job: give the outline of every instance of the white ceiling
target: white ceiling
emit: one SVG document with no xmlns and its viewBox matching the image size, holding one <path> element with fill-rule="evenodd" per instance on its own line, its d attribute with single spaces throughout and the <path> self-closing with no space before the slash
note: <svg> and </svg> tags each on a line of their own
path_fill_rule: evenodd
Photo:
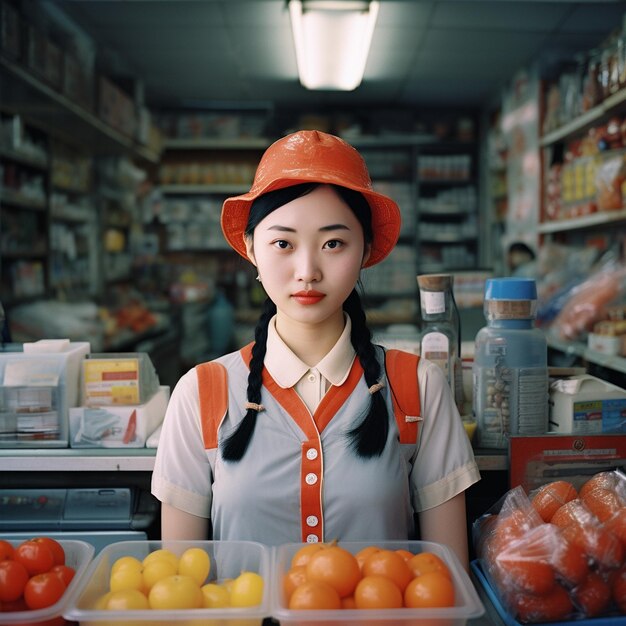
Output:
<svg viewBox="0 0 626 626">
<path fill-rule="evenodd" d="M 96 42 L 109 58 L 123 60 L 123 70 L 143 79 L 148 104 L 152 106 L 215 106 L 234 104 L 253 106 L 266 103 L 312 107 L 328 105 L 339 106 L 483 106 L 497 98 L 501 88 L 518 69 L 538 59 L 546 72 L 553 71 L 558 61 L 595 46 L 611 31 L 621 26 L 626 2 L 611 0 L 563 1 L 523 0 L 382 0 L 363 84 L 351 93 L 306 91 L 298 82 L 290 24 L 285 0 L 55 0 Z"/>
</svg>

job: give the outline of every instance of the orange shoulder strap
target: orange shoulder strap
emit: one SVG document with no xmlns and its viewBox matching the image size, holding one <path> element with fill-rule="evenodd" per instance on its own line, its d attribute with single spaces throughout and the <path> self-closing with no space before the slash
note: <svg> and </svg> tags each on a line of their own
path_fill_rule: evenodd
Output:
<svg viewBox="0 0 626 626">
<path fill-rule="evenodd" d="M 419 387 L 417 372 L 419 357 L 414 354 L 394 349 L 386 350 L 386 371 L 392 396 L 394 413 L 400 435 L 400 443 L 417 443 L 418 423 L 422 420 Z"/>
<path fill-rule="evenodd" d="M 417 442 L 418 422 L 422 420 L 417 369 L 419 356 L 409 353 L 392 349 L 386 351 L 386 370 L 392 396 L 394 413 L 400 435 L 400 443 L 413 443 Z M 195 366 L 198 380 L 201 426 L 205 450 L 217 448 L 217 435 L 219 426 L 228 409 L 228 395 L 227 372 L 224 366 L 215 362 L 208 362 Z"/>
<path fill-rule="evenodd" d="M 217 448 L 217 440 L 218 428 L 228 409 L 228 388 L 226 368 L 222 364 L 215 362 L 206 362 L 196 366 L 199 393 L 200 415 L 203 439 L 205 449 L 212 449 Z"/>
</svg>

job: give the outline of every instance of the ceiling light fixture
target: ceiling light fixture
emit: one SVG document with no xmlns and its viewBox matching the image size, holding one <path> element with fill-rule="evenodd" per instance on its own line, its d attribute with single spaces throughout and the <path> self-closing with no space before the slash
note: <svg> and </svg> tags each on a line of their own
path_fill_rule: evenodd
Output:
<svg viewBox="0 0 626 626">
<path fill-rule="evenodd" d="M 362 81 L 372 36 L 378 13 L 379 1 L 325 0 L 289 0 L 288 4 L 289 8 L 296 51 L 296 57 L 300 81 L 305 88 L 312 90 L 339 90 L 350 91 L 356 89 Z"/>
</svg>

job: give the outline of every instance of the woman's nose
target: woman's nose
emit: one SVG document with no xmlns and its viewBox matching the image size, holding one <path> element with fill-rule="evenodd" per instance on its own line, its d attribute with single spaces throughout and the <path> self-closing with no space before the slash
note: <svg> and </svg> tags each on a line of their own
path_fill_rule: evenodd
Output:
<svg viewBox="0 0 626 626">
<path fill-rule="evenodd" d="M 311 252 L 302 250 L 298 256 L 295 271 L 295 278 L 300 281 L 307 283 L 318 281 L 321 277 L 321 272 L 317 260 L 316 255 Z"/>
</svg>

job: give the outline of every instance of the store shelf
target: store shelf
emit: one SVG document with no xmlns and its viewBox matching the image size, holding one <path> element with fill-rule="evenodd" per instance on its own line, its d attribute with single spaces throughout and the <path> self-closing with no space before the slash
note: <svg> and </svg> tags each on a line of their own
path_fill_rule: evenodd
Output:
<svg viewBox="0 0 626 626">
<path fill-rule="evenodd" d="M 435 242 L 442 243 L 458 243 L 477 242 L 477 234 L 467 235 L 451 235 L 444 233 L 438 233 L 440 234 L 429 236 L 430 235 L 423 236 L 425 235 L 420 236 L 420 241 L 427 243 Z"/>
<path fill-rule="evenodd" d="M 79 144 L 89 149 L 92 153 L 104 155 L 124 155 L 136 156 L 151 163 L 158 163 L 160 155 L 151 151 L 103 122 L 95 115 L 39 80 L 18 64 L 0 54 L 0 91 L 2 95 L 2 105 L 6 110 L 20 113 L 26 120 L 72 145 Z"/>
<path fill-rule="evenodd" d="M 46 203 L 45 199 L 38 199 L 32 198 L 6 188 L 0 191 L 0 203 L 4 203 L 10 205 L 19 207 L 25 209 L 36 211 L 45 211 L 46 207 Z"/>
<path fill-rule="evenodd" d="M 428 146 L 440 142 L 436 136 L 428 134 L 386 134 L 388 135 L 349 136 L 343 138 L 357 149 L 365 148 L 388 147 L 396 147 L 401 146 L 405 147 L 418 146 Z"/>
<path fill-rule="evenodd" d="M 50 220 L 78 223 L 84 223 L 89 222 L 92 218 L 92 214 L 88 213 L 83 210 L 76 207 L 62 207 L 58 208 L 53 208 L 50 213 Z"/>
<path fill-rule="evenodd" d="M 612 95 L 600 104 L 567 123 L 560 128 L 546 134 L 540 140 L 540 145 L 545 147 L 567 138 L 571 135 L 583 132 L 597 122 L 609 117 L 618 111 L 626 108 L 626 88 Z"/>
<path fill-rule="evenodd" d="M 268 138 L 261 137 L 257 138 L 209 138 L 169 139 L 165 140 L 163 145 L 165 150 L 171 149 L 174 150 L 255 150 L 253 149 L 263 150 L 269 146 L 273 141 Z"/>
<path fill-rule="evenodd" d="M 0 147 L 0 158 L 7 159 L 26 166 L 44 171 L 46 171 L 49 167 L 48 162 L 45 158 L 41 158 L 16 150 L 1 146 Z"/>
<path fill-rule="evenodd" d="M 622 373 L 626 373 L 626 358 L 612 355 L 608 355 L 589 349 L 584 343 L 561 340 L 548 334 L 547 339 L 548 347 L 566 354 L 574 355 L 590 362 Z"/>
<path fill-rule="evenodd" d="M 443 178 L 419 178 L 419 186 L 450 186 L 471 185 L 476 182 L 471 178 L 449 178 L 451 179 Z"/>
<path fill-rule="evenodd" d="M 46 258 L 48 254 L 47 250 L 36 249 L 32 249 L 10 250 L 0 250 L 0 256 L 5 258 L 12 259 L 35 259 Z"/>
<path fill-rule="evenodd" d="M 436 217 L 443 216 L 469 216 L 473 213 L 462 207 L 454 205 L 438 205 L 436 209 L 429 210 L 421 209 L 419 212 L 420 218 Z"/>
<path fill-rule="evenodd" d="M 156 448 L 116 449 L 80 449 L 63 448 L 59 449 L 0 449 L 0 471 L 31 472 L 51 472 L 55 471 L 72 472 L 151 472 L 154 467 Z M 476 451 L 476 459 L 480 471 L 499 471 L 508 469 L 508 457 L 505 452 L 491 451 Z"/>
<path fill-rule="evenodd" d="M 187 185 L 180 184 L 172 185 L 161 185 L 159 188 L 163 194 L 191 195 L 208 194 L 239 194 L 249 191 L 249 184 L 209 184 Z"/>
<path fill-rule="evenodd" d="M 610 223 L 614 223 L 626 221 L 626 208 L 618 211 L 603 211 L 582 217 L 559 221 L 542 223 L 538 227 L 538 232 L 544 234 L 569 231 L 577 229 L 582 229 L 597 225 L 606 225 Z"/>
<path fill-rule="evenodd" d="M 24 449 L 6 449 L 0 450 L 0 471 L 7 471 L 46 472 L 50 471 L 89 472 L 114 472 L 118 471 L 149 472 L 153 470 L 156 450 L 152 448 L 120 449 Z"/>
</svg>

